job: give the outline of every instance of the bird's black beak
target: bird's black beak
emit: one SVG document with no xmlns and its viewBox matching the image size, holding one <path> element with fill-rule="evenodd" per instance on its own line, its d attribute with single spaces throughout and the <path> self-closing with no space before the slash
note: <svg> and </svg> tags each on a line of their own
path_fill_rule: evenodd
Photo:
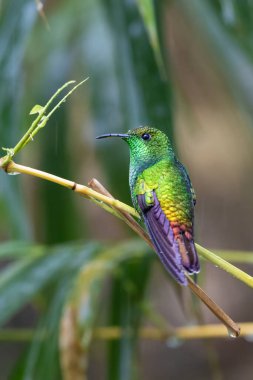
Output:
<svg viewBox="0 0 253 380">
<path fill-rule="evenodd" d="M 112 133 L 108 133 L 110 134 L 104 134 L 96 137 L 96 139 L 100 139 L 110 137 L 119 137 L 125 139 L 130 137 L 130 135 L 126 134 Z"/>
</svg>

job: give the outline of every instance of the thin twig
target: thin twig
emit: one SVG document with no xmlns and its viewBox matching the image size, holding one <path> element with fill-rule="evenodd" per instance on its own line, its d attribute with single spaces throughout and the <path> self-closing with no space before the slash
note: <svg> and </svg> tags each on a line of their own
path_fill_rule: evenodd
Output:
<svg viewBox="0 0 253 380">
<path fill-rule="evenodd" d="M 146 241 L 149 246 L 153 249 L 154 249 L 153 243 L 151 241 L 148 234 L 147 233 L 133 217 L 127 212 L 122 210 L 116 209 L 120 214 L 123 218 L 127 225 L 131 227 L 139 236 L 141 236 L 144 241 Z M 88 185 L 94 190 L 100 193 L 105 195 L 110 198 L 114 199 L 113 197 L 108 191 L 97 179 L 94 178 L 88 182 Z"/>
<path fill-rule="evenodd" d="M 219 306 L 204 292 L 202 288 L 192 281 L 192 280 L 187 274 L 188 284 L 188 285 L 192 292 L 211 310 L 222 323 L 227 327 L 228 333 L 231 337 L 238 337 L 240 334 L 240 327 L 225 313 L 223 309 Z"/>
</svg>

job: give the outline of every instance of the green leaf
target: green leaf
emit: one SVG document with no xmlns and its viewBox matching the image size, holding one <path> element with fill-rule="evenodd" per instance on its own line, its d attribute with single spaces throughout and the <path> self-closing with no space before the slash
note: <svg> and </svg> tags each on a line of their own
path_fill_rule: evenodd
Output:
<svg viewBox="0 0 253 380">
<path fill-rule="evenodd" d="M 140 325 L 142 316 L 142 305 L 146 287 L 149 276 L 150 264 L 146 257 L 145 260 L 138 260 L 126 263 L 120 269 L 119 275 L 114 277 L 112 285 L 112 293 L 110 311 L 109 324 L 113 326 L 120 326 L 125 331 L 132 331 L 131 335 L 124 335 L 118 340 L 109 342 L 108 346 L 109 350 L 108 355 L 108 379 L 113 380 L 129 380 L 140 377 L 136 375 L 138 370 L 137 365 L 137 331 Z"/>
<path fill-rule="evenodd" d="M 58 280 L 52 294 L 48 300 L 48 307 L 46 313 L 42 316 L 32 343 L 28 351 L 24 366 L 23 373 L 19 378 L 21 379 L 52 380 L 60 377 L 60 370 L 58 346 L 59 336 L 59 325 L 62 313 L 62 308 L 69 291 L 72 285 L 73 279 L 73 273 L 70 275 L 65 275 Z M 41 331 L 45 331 L 44 335 L 41 335 Z"/>
<path fill-rule="evenodd" d="M 75 306 L 78 311 L 78 320 L 79 328 L 82 332 L 82 343 L 84 348 L 87 349 L 91 341 L 93 328 L 99 311 L 101 295 L 105 278 L 112 275 L 119 270 L 130 261 L 131 263 L 134 259 L 134 265 L 142 263 L 141 268 L 143 268 L 139 274 L 143 275 L 142 271 L 146 272 L 149 261 L 147 255 L 148 249 L 144 243 L 135 239 L 122 244 L 118 244 L 115 248 L 110 248 L 101 252 L 92 260 L 84 265 L 79 274 L 72 292 L 69 303 L 70 302 L 75 305 Z M 142 285 L 137 279 L 136 287 L 143 286 Z M 146 265 L 143 265 L 143 261 L 144 257 Z"/>
<path fill-rule="evenodd" d="M 85 263 L 80 271 L 64 308 L 65 311 L 72 310 L 74 314 L 70 322 L 73 326 L 73 331 L 78 331 L 79 336 L 73 336 L 70 342 L 76 346 L 81 344 L 83 351 L 83 355 L 86 356 L 93 338 L 93 330 L 103 311 L 104 306 L 102 300 L 105 279 L 112 278 L 119 273 L 124 273 L 124 277 L 120 279 L 119 285 L 119 289 L 123 288 L 123 298 L 117 298 L 116 310 L 121 305 L 121 316 L 128 323 L 122 325 L 123 328 L 128 327 L 135 329 L 139 324 L 142 311 L 141 305 L 146 283 L 147 282 L 143 280 L 148 278 L 149 259 L 149 249 L 143 241 L 133 240 L 102 251 L 94 258 L 89 262 Z M 127 351 L 119 349 L 117 356 L 118 364 L 109 373 L 117 373 L 118 379 L 124 379 L 121 366 L 131 366 L 135 361 L 133 356 L 136 339 L 133 335 L 131 338 L 123 337 L 120 345 L 123 343 Z M 70 362 L 73 354 L 70 347 L 63 346 L 62 353 L 66 365 Z M 125 310 L 131 305 L 131 319 L 126 318 Z M 126 302 L 127 297 L 129 301 L 129 293 L 131 302 Z M 136 271 L 139 276 L 135 279 Z M 120 376 L 118 372 L 122 372 Z"/>
<path fill-rule="evenodd" d="M 6 151 L 7 155 L 11 157 L 15 156 L 14 155 L 14 152 L 12 148 L 8 148 L 2 147 L 2 150 L 5 151 Z"/>
<path fill-rule="evenodd" d="M 154 51 L 158 66 L 162 75 L 165 75 L 164 69 L 163 59 L 161 53 L 158 35 L 158 32 L 156 26 L 156 20 L 155 15 L 154 4 L 152 0 L 137 0 L 143 19 L 145 25 L 148 33 L 149 35 L 150 43 Z"/>
<path fill-rule="evenodd" d="M 78 270 L 85 261 L 90 259 L 97 250 L 97 246 L 92 244 L 85 247 L 71 245 L 59 246 L 44 253 L 38 252 L 33 257 L 25 257 L 17 262 L 10 265 L 2 272 L 0 282 L 0 307 L 2 311 L 0 317 L 0 325 L 4 323 L 16 312 L 37 294 L 45 286 L 55 281 L 66 272 L 71 272 L 71 270 Z"/>
<path fill-rule="evenodd" d="M 24 256 L 31 256 L 35 255 L 40 252 L 44 252 L 46 248 L 41 245 L 34 245 L 34 244 L 23 241 L 9 241 L 0 244 L 0 259 L 16 259 L 20 258 Z"/>
<path fill-rule="evenodd" d="M 41 114 L 44 110 L 44 107 L 40 105 L 35 105 L 32 109 L 29 114 L 31 115 L 39 113 L 37 114 Z"/>
</svg>

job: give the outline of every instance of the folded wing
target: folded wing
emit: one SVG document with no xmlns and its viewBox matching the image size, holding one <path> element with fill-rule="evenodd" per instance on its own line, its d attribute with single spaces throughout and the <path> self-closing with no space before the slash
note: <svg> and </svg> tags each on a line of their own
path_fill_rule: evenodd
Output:
<svg viewBox="0 0 253 380">
<path fill-rule="evenodd" d="M 187 279 L 185 273 L 185 269 L 190 273 L 195 273 L 199 271 L 199 265 L 198 258 L 193 240 L 185 235 L 184 231 L 177 236 L 174 236 L 173 229 L 170 222 L 163 211 L 157 198 L 154 190 L 153 193 L 153 197 L 154 201 L 152 205 L 146 203 L 145 194 L 137 195 L 137 201 L 142 212 L 145 223 L 158 255 L 163 264 L 170 274 L 182 285 L 187 285 Z"/>
</svg>

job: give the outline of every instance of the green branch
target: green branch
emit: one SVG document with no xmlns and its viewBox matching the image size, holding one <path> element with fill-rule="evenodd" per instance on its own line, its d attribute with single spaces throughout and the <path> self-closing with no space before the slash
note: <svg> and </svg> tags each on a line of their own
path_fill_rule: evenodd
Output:
<svg viewBox="0 0 253 380">
<path fill-rule="evenodd" d="M 73 87 L 53 108 L 46 116 L 46 112 L 51 104 L 62 91 L 70 85 L 76 83 L 73 80 L 66 83 L 54 93 L 45 106 L 35 105 L 30 112 L 30 115 L 38 114 L 38 115 L 31 125 L 27 131 L 15 146 L 14 148 L 1 148 L 8 153 L 5 156 L 1 158 L 0 167 L 4 168 L 8 165 L 16 153 L 17 153 L 21 150 L 31 141 L 33 141 L 34 137 L 38 132 L 42 128 L 45 126 L 49 119 L 53 114 L 66 100 L 78 87 L 88 80 L 88 77 Z"/>
<path fill-rule="evenodd" d="M 222 269 L 230 274 L 250 287 L 253 287 L 253 277 L 236 267 L 217 255 L 207 249 L 203 247 L 198 244 L 196 244 L 197 249 L 199 254 L 205 259 Z"/>
<path fill-rule="evenodd" d="M 182 341 L 199 339 L 222 338 L 228 338 L 228 333 L 225 327 L 221 324 L 207 324 L 209 325 L 188 326 L 173 328 L 173 331 L 168 331 L 155 327 L 143 327 L 139 329 L 139 335 L 142 339 L 166 341 L 177 338 Z M 47 339 L 47 332 L 42 329 L 38 335 L 35 329 L 0 329 L 0 341 L 9 341 L 23 342 L 32 340 L 35 336 L 39 339 Z M 94 327 L 94 338 L 101 340 L 113 340 L 118 339 L 124 335 L 127 335 L 131 334 L 131 330 L 124 330 L 116 326 L 109 326 L 105 327 Z M 240 322 L 241 332 L 240 337 L 247 337 L 251 338 L 253 333 L 253 322 Z"/>
<path fill-rule="evenodd" d="M 229 250 L 214 250 L 215 254 L 227 261 L 235 263 L 240 263 L 253 264 L 253 252 L 249 251 L 245 251 Z"/>
<path fill-rule="evenodd" d="M 26 174 L 40 178 L 57 184 L 72 190 L 82 196 L 94 202 L 105 210 L 122 219 L 122 217 L 118 211 L 116 210 L 120 210 L 131 214 L 137 218 L 141 218 L 135 209 L 118 200 L 111 198 L 96 191 L 91 188 L 63 178 L 46 172 L 29 167 L 23 165 L 17 164 L 13 161 L 9 162 L 3 166 L 3 163 L 1 166 L 1 159 L 0 161 L 0 169 L 1 167 L 8 173 L 15 173 Z M 110 209 L 107 207 L 110 206 Z"/>
</svg>

